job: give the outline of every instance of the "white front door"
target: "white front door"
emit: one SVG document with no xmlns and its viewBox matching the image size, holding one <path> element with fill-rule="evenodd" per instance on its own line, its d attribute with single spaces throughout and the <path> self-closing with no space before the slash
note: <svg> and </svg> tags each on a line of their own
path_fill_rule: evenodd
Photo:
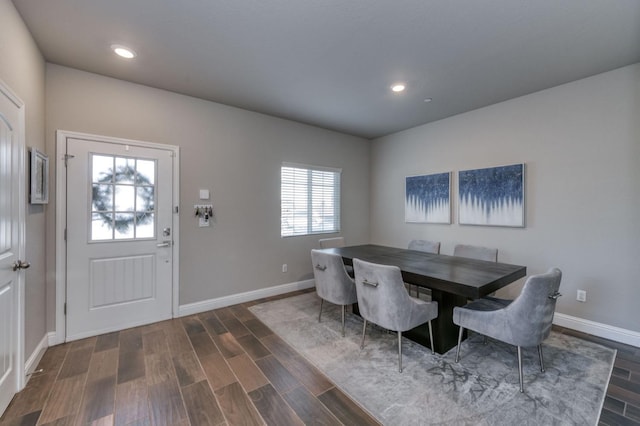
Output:
<svg viewBox="0 0 640 426">
<path fill-rule="evenodd" d="M 24 260 L 24 232 L 25 214 L 24 165 L 25 161 L 24 132 L 24 110 L 20 101 L 0 81 L 0 415 L 4 412 L 13 396 L 23 385 L 24 378 L 23 355 L 23 344 L 24 317 L 23 284 L 24 274 L 22 270 L 27 264 Z"/>
<path fill-rule="evenodd" d="M 173 150 L 88 139 L 66 138 L 67 166 L 67 238 L 66 341 L 73 340 L 171 318 L 172 314 L 173 240 Z"/>
</svg>

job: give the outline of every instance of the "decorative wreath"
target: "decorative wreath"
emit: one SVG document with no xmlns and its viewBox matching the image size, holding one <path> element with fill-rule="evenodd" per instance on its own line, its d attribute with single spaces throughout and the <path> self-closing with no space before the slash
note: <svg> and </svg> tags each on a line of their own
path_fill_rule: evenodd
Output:
<svg viewBox="0 0 640 426">
<path fill-rule="evenodd" d="M 122 233 L 128 231 L 129 227 L 135 223 L 140 224 L 146 224 L 152 221 L 151 217 L 148 213 L 154 210 L 153 186 L 147 177 L 136 173 L 135 168 L 127 165 L 116 168 L 115 173 L 111 172 L 103 173 L 96 183 L 103 185 L 93 185 L 92 190 L 92 197 L 94 209 L 93 213 L 99 215 L 108 226 Z M 132 216 L 128 215 L 124 217 L 116 215 L 112 216 L 113 210 L 109 207 L 112 203 L 116 184 L 125 180 L 130 181 L 133 176 L 135 187 L 142 192 L 140 197 L 143 201 L 142 209 L 136 210 Z"/>
</svg>

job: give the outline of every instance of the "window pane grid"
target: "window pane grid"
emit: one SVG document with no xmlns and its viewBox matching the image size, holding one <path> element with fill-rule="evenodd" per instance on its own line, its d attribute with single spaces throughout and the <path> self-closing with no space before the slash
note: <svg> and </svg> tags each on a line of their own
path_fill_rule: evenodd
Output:
<svg viewBox="0 0 640 426">
<path fill-rule="evenodd" d="M 330 171 L 311 168 L 283 166 L 281 170 L 281 237 L 319 233 L 336 232 L 340 230 L 340 171 Z"/>
<path fill-rule="evenodd" d="M 91 164 L 92 169 L 91 230 L 90 241 L 100 241 L 151 238 L 155 237 L 155 174 L 156 164 L 155 160 L 144 160 L 133 158 L 98 155 L 93 154 Z"/>
</svg>

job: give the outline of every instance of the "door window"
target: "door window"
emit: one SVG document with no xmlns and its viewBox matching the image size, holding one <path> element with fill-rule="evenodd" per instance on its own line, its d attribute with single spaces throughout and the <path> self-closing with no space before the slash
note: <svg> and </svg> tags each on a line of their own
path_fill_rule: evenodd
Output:
<svg viewBox="0 0 640 426">
<path fill-rule="evenodd" d="M 90 241 L 98 242 L 156 238 L 156 193 L 155 189 L 156 175 L 156 161 L 146 159 L 104 155 L 90 154 L 90 160 L 92 183 Z"/>
</svg>

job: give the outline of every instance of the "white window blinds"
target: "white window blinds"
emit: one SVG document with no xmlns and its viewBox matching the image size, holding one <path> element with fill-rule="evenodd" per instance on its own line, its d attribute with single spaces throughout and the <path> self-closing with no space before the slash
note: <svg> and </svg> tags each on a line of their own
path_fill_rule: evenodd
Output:
<svg viewBox="0 0 640 426">
<path fill-rule="evenodd" d="M 281 237 L 337 232 L 340 230 L 340 182 L 341 170 L 322 167 L 283 163 L 281 170 Z"/>
</svg>

